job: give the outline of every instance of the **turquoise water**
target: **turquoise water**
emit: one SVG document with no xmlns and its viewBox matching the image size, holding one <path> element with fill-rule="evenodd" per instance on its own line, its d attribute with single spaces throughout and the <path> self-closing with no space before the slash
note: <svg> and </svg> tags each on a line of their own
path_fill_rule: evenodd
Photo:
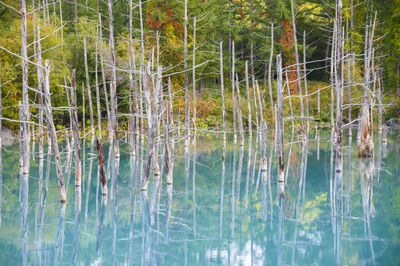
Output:
<svg viewBox="0 0 400 266">
<path fill-rule="evenodd" d="M 59 205 L 54 162 L 48 164 L 47 149 L 43 164 L 43 176 L 40 178 L 37 142 L 31 161 L 28 200 L 28 207 L 20 202 L 19 162 L 18 145 L 2 148 L 1 226 L 0 231 L 0 265 L 18 265 L 24 262 L 30 265 L 131 265 L 276 265 L 280 264 L 301 265 L 371 265 L 400 265 L 400 183 L 399 160 L 400 136 L 397 131 L 389 133 L 387 145 L 375 134 L 375 158 L 360 160 L 357 155 L 356 139 L 344 138 L 342 179 L 335 177 L 334 168 L 335 155 L 331 148 L 330 131 L 320 131 L 318 138 L 311 131 L 308 144 L 303 146 L 295 137 L 288 136 L 285 142 L 285 169 L 287 176 L 284 195 L 277 195 L 277 156 L 270 140 L 267 145 L 268 172 L 260 172 L 260 146 L 256 137 L 245 140 L 245 146 L 235 145 L 229 136 L 224 157 L 222 135 L 198 136 L 196 143 L 196 154 L 192 144 L 186 158 L 182 143 L 175 145 L 174 186 L 166 186 L 163 163 L 160 163 L 163 178 L 158 182 L 151 177 L 148 192 L 139 191 L 142 156 L 140 147 L 135 159 L 130 161 L 128 145 L 122 143 L 119 173 L 115 188 L 109 179 L 109 197 L 104 199 L 98 192 L 96 148 L 91 154 L 90 141 L 86 141 L 84 185 L 79 199 L 74 186 L 74 164 L 69 164 L 67 151 L 62 144 L 65 180 L 68 184 L 68 203 L 63 207 Z M 88 186 L 88 176 L 92 163 L 92 178 Z M 106 161 L 108 157 L 108 148 L 105 144 Z M 26 224 L 20 219 L 27 215 Z M 163 154 L 161 144 L 158 153 Z"/>
</svg>

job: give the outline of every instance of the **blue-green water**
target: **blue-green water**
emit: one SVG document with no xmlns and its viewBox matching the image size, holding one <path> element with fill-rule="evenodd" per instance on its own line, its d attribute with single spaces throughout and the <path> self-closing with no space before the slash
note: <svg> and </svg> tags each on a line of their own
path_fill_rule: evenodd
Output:
<svg viewBox="0 0 400 266">
<path fill-rule="evenodd" d="M 342 179 L 335 177 L 334 168 L 335 155 L 331 148 L 330 131 L 320 131 L 318 139 L 311 132 L 308 145 L 302 145 L 294 136 L 292 146 L 290 135 L 285 141 L 285 169 L 287 176 L 284 196 L 277 196 L 277 156 L 269 140 L 267 147 L 268 170 L 264 175 L 260 170 L 260 146 L 254 135 L 250 146 L 247 138 L 243 148 L 228 138 L 226 153 L 223 159 L 222 135 L 198 136 L 195 155 L 192 144 L 186 161 L 183 145 L 175 145 L 174 186 L 166 186 L 163 163 L 160 155 L 162 177 L 159 184 L 151 177 L 147 194 L 139 191 L 142 156 L 139 148 L 135 160 L 130 160 L 127 144 L 122 144 L 120 166 L 116 189 L 112 189 L 109 179 L 109 198 L 102 198 L 98 193 L 96 148 L 90 155 L 90 141 L 86 141 L 85 175 L 80 202 L 76 196 L 74 184 L 74 164 L 69 168 L 68 153 L 64 148 L 62 158 L 66 182 L 69 182 L 66 207 L 60 207 L 53 156 L 48 166 L 47 147 L 43 167 L 43 175 L 40 179 L 37 143 L 31 162 L 26 227 L 21 220 L 24 208 L 19 199 L 20 187 L 18 172 L 19 159 L 18 145 L 2 148 L 2 175 L 0 249 L 0 265 L 20 265 L 25 259 L 28 265 L 131 265 L 218 265 L 276 265 L 280 264 L 301 265 L 370 265 L 400 265 L 400 182 L 399 161 L 400 135 L 396 132 L 389 133 L 387 145 L 375 135 L 375 158 L 359 160 L 355 137 L 351 142 L 347 135 L 344 139 Z M 87 184 L 92 161 L 91 185 Z M 109 148 L 105 145 L 106 161 Z M 158 153 L 163 154 L 161 144 Z"/>
</svg>

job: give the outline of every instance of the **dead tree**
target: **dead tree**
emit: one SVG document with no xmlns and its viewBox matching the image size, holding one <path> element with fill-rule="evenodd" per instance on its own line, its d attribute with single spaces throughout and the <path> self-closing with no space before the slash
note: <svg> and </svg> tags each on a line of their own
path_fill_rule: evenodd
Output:
<svg viewBox="0 0 400 266">
<path fill-rule="evenodd" d="M 26 183 L 29 178 L 30 160 L 29 156 L 30 152 L 30 128 L 29 123 L 30 119 L 29 102 L 29 97 L 28 90 L 29 92 L 28 77 L 29 72 L 28 67 L 27 34 L 27 25 L 26 4 L 26 0 L 21 0 L 21 20 L 22 18 L 21 27 L 21 47 L 22 69 L 22 103 L 19 104 L 20 110 L 20 177 L 21 181 L 26 180 Z M 28 195 L 28 191 L 26 191 L 26 196 Z"/>
<path fill-rule="evenodd" d="M 277 56 L 276 70 L 277 68 L 277 100 L 278 104 L 277 109 L 278 109 L 277 126 L 278 160 L 278 188 L 280 193 L 284 193 L 285 180 L 284 165 L 284 136 L 283 132 L 284 128 L 283 119 L 283 97 L 282 74 L 282 61 L 281 56 L 279 53 Z"/>
<path fill-rule="evenodd" d="M 343 112 L 343 53 L 342 55 L 344 43 L 343 41 L 342 26 L 342 0 L 338 0 L 336 19 L 336 25 L 334 33 L 335 36 L 333 46 L 335 46 L 336 57 L 335 64 L 335 78 L 336 100 L 336 140 L 335 147 L 336 151 L 335 176 L 338 176 L 340 172 L 340 178 L 342 178 L 343 163 L 342 154 L 342 136 L 343 132 L 342 128 Z"/>
<path fill-rule="evenodd" d="M 237 140 L 236 125 L 236 112 L 235 87 L 235 50 L 234 41 L 232 41 L 232 68 L 231 77 L 232 99 L 232 104 L 233 122 L 233 130 L 234 138 L 234 142 L 235 144 Z"/>
<path fill-rule="evenodd" d="M 248 127 L 250 138 L 252 134 L 252 127 L 251 110 L 251 102 L 249 90 L 248 69 L 248 61 L 246 61 L 245 64 L 245 73 L 246 91 L 247 102 L 248 116 Z M 253 87 L 254 89 L 254 86 Z"/>
<path fill-rule="evenodd" d="M 61 158 L 60 156 L 58 142 L 53 118 L 51 101 L 50 96 L 50 85 L 49 81 L 50 71 L 50 65 L 48 60 L 46 60 L 45 65 L 44 82 L 45 110 L 48 133 L 50 136 L 52 144 L 55 159 L 56 169 L 58 180 L 58 188 L 60 196 L 60 202 L 65 204 L 66 200 L 66 195 L 64 185 L 64 180 L 63 176 Z"/>
<path fill-rule="evenodd" d="M 296 23 L 294 11 L 294 7 L 293 0 L 291 0 L 291 8 L 292 20 L 293 32 L 294 44 L 295 52 L 296 64 L 297 80 L 299 92 L 300 100 L 300 107 L 302 123 L 302 127 L 304 128 L 304 113 L 303 98 L 301 81 L 300 74 L 300 67 L 298 51 L 297 36 L 296 27 Z"/>
<path fill-rule="evenodd" d="M 72 110 L 71 115 L 73 138 L 74 148 L 75 170 L 75 185 L 76 187 L 81 186 L 81 146 L 79 132 L 78 116 L 77 112 L 78 112 L 76 92 L 76 72 L 77 71 L 73 70 L 71 80 L 71 98 Z"/>
<path fill-rule="evenodd" d="M 93 107 L 91 91 L 91 88 L 89 74 L 87 58 L 87 51 L 86 38 L 84 38 L 84 60 L 85 68 L 86 84 L 88 96 L 89 104 L 90 126 L 91 124 L 91 134 L 92 138 L 94 138 L 95 132 L 94 122 Z"/>
<path fill-rule="evenodd" d="M 189 98 L 189 86 L 188 82 L 187 63 L 187 19 L 188 21 L 187 14 L 187 0 L 185 0 L 184 3 L 184 60 L 184 77 L 185 97 L 185 147 L 189 146 L 190 123 L 190 117 Z"/>
<path fill-rule="evenodd" d="M 273 103 L 272 88 L 272 65 L 273 61 L 274 45 L 274 24 L 275 23 L 271 22 L 271 34 L 270 55 L 268 69 L 268 86 L 269 90 L 270 104 L 271 112 L 273 115 L 274 111 Z"/>
<path fill-rule="evenodd" d="M 237 100 L 236 101 L 236 105 L 238 121 L 239 130 L 240 140 L 240 146 L 244 146 L 244 132 L 243 125 L 242 112 L 240 99 L 240 95 L 239 82 L 238 76 L 236 73 L 236 96 Z"/>
<path fill-rule="evenodd" d="M 111 55 L 111 74 L 112 72 L 111 79 L 110 93 L 111 115 L 112 136 L 114 139 L 114 143 L 115 157 L 119 159 L 120 155 L 119 148 L 118 132 L 117 109 L 117 104 L 116 85 L 117 81 L 116 72 L 116 59 L 115 46 L 114 33 L 113 10 L 113 0 L 108 0 L 108 4 L 109 26 L 109 44 Z"/>
<path fill-rule="evenodd" d="M 226 139 L 226 130 L 225 111 L 225 99 L 224 86 L 224 82 L 223 63 L 223 51 L 222 42 L 220 42 L 220 80 L 221 88 L 222 106 L 222 111 L 223 129 L 223 140 L 225 143 Z"/>
<path fill-rule="evenodd" d="M 374 148 L 373 135 L 372 112 L 373 103 L 371 99 L 369 104 L 365 104 L 361 106 L 361 111 L 363 114 L 360 121 L 361 125 L 359 131 L 360 129 L 360 139 L 358 147 L 358 153 L 359 157 L 372 157 Z"/>
<path fill-rule="evenodd" d="M 194 136 L 196 136 L 196 89 L 195 91 L 196 83 L 196 75 L 195 71 L 196 65 L 196 16 L 194 16 L 193 29 L 193 46 L 192 71 L 192 75 L 193 97 L 192 101 L 193 103 L 193 126 Z"/>
<path fill-rule="evenodd" d="M 98 154 L 100 179 L 102 192 L 102 195 L 105 196 L 108 194 L 107 187 L 107 179 L 105 171 L 105 167 L 103 150 L 101 141 L 98 137 L 97 142 L 97 148 Z"/>
</svg>

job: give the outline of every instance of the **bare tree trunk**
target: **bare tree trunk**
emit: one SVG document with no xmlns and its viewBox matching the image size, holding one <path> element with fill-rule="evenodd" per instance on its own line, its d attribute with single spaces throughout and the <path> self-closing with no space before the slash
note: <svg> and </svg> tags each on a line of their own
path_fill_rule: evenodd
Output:
<svg viewBox="0 0 400 266">
<path fill-rule="evenodd" d="M 273 113 L 274 108 L 272 92 L 272 68 L 274 49 L 274 24 L 272 20 L 271 25 L 271 34 L 270 55 L 268 69 L 268 86 L 269 90 L 270 104 L 271 112 Z"/>
<path fill-rule="evenodd" d="M 98 137 L 97 142 L 97 146 L 99 165 L 99 169 L 102 192 L 102 196 L 106 196 L 108 192 L 107 189 L 107 179 L 105 171 L 104 157 L 102 145 L 101 141 Z"/>
<path fill-rule="evenodd" d="M 192 71 L 192 75 L 193 95 L 193 100 L 192 98 L 193 104 L 193 118 L 194 136 L 196 136 L 196 89 L 195 91 L 196 83 L 196 75 L 195 71 L 196 65 L 196 16 L 194 16 L 193 29 L 193 56 Z"/>
<path fill-rule="evenodd" d="M 187 0 L 185 0 L 184 3 L 184 60 L 184 76 L 185 96 L 185 146 L 187 147 L 189 144 L 190 124 L 190 119 L 189 98 L 189 94 L 187 66 L 187 26 L 188 22 L 187 13 Z"/>
<path fill-rule="evenodd" d="M 106 106 L 107 116 L 108 120 L 107 124 L 107 128 L 109 135 L 109 141 L 112 142 L 112 138 L 111 121 L 111 117 L 109 103 L 108 99 L 107 86 L 105 73 L 103 55 L 104 57 L 103 47 L 102 28 L 101 18 L 101 14 L 99 12 L 99 17 L 98 19 L 99 23 L 99 27 L 100 47 L 100 62 L 101 66 L 102 78 L 103 88 Z"/>
<path fill-rule="evenodd" d="M 331 86 L 330 84 L 331 90 L 331 126 L 333 129 L 334 125 L 334 101 L 335 101 L 334 97 L 334 93 L 335 75 L 335 63 L 337 58 L 336 57 L 336 49 L 335 45 L 332 45 L 331 58 L 330 62 L 331 64 L 330 68 L 331 72 Z M 333 44 L 337 43 L 336 42 L 336 34 L 333 34 L 332 43 Z M 336 33 L 337 29 L 337 25 L 338 24 L 334 23 L 333 32 Z"/>
<path fill-rule="evenodd" d="M 372 157 L 373 155 L 374 145 L 373 141 L 372 118 L 372 109 L 373 103 L 371 98 L 370 103 L 361 106 L 362 110 L 359 112 L 362 112 L 363 116 L 361 118 L 360 125 L 361 123 L 360 130 L 360 139 L 358 147 L 358 151 L 359 157 Z"/>
<path fill-rule="evenodd" d="M 168 85 L 169 103 L 169 116 L 170 122 L 169 120 L 170 126 L 174 131 L 174 123 L 173 106 L 172 85 L 171 80 L 172 79 L 168 78 Z M 172 166 L 173 168 L 174 161 L 173 159 L 175 155 L 175 140 L 174 133 L 172 130 L 171 135 L 171 150 Z"/>
<path fill-rule="evenodd" d="M 91 129 L 91 135 L 93 139 L 95 135 L 94 118 L 93 111 L 93 107 L 90 82 L 88 67 L 87 57 L 87 53 L 86 38 L 84 38 L 84 55 L 85 67 L 86 83 L 88 96 L 89 104 L 89 110 Z"/>
<path fill-rule="evenodd" d="M 30 163 L 29 159 L 30 149 L 30 129 L 29 124 L 30 118 L 29 101 L 29 97 L 28 72 L 29 74 L 28 65 L 27 36 L 27 27 L 26 2 L 25 0 L 21 0 L 21 20 L 22 18 L 21 27 L 21 46 L 22 68 L 22 103 L 20 112 L 21 128 L 21 133 L 20 131 L 21 138 L 20 153 L 22 157 L 22 162 L 20 171 L 20 178 L 29 179 L 29 173 Z M 28 190 L 26 193 L 28 194 Z"/>
<path fill-rule="evenodd" d="M 256 95 L 256 86 L 258 86 L 258 81 L 256 80 L 254 75 L 252 75 L 252 81 L 253 99 L 255 112 L 256 128 L 257 133 L 259 133 L 260 125 L 259 119 L 258 116 L 257 96 Z M 250 138 L 252 138 L 252 134 L 250 134 Z"/>
<path fill-rule="evenodd" d="M 76 72 L 77 71 L 73 70 L 71 80 L 71 97 L 72 111 L 72 115 L 71 119 L 72 121 L 73 141 L 74 145 L 75 171 L 75 185 L 76 187 L 81 186 L 81 146 L 79 133 L 78 114 L 77 116 L 78 109 L 77 105 L 76 88 Z"/>
<path fill-rule="evenodd" d="M 284 193 L 285 182 L 284 165 L 284 136 L 283 132 L 284 128 L 283 121 L 283 97 L 282 74 L 282 63 L 281 56 L 279 53 L 277 56 L 277 62 L 276 66 L 277 72 L 277 91 L 278 113 L 277 122 L 278 120 L 277 127 L 277 132 L 278 154 L 278 188 L 280 193 Z"/>
<path fill-rule="evenodd" d="M 251 137 L 252 133 L 252 127 L 251 110 L 251 102 L 249 90 L 248 70 L 248 61 L 246 61 L 245 64 L 245 73 L 246 91 L 247 102 L 248 116 L 248 124 L 249 134 Z"/>
<path fill-rule="evenodd" d="M 102 137 L 101 114 L 100 94 L 100 92 L 98 84 L 98 53 L 99 39 L 98 41 L 99 26 L 97 25 L 96 41 L 95 54 L 95 77 L 96 97 L 96 105 L 97 109 L 98 129 L 98 136 L 100 139 L 100 141 Z"/>
<path fill-rule="evenodd" d="M 344 44 L 343 40 L 342 27 L 342 0 L 338 0 L 337 12 L 335 21 L 336 25 L 334 34 L 336 35 L 335 42 L 332 46 L 335 46 L 336 55 L 335 66 L 335 77 L 336 99 L 336 141 L 335 145 L 336 147 L 335 176 L 343 172 L 342 144 L 342 132 L 343 106 L 342 108 L 343 102 L 343 53 L 342 55 Z"/>
<path fill-rule="evenodd" d="M 240 146 L 244 146 L 244 134 L 243 125 L 242 112 L 241 107 L 240 96 L 239 81 L 237 73 L 236 75 L 236 88 L 237 92 L 236 99 L 237 97 L 236 106 L 237 110 L 239 131 L 240 139 Z"/>
<path fill-rule="evenodd" d="M 173 168 L 172 157 L 170 151 L 169 130 L 169 126 L 167 122 L 164 128 L 165 136 L 164 140 L 165 152 L 165 157 L 166 177 L 166 184 L 168 185 L 172 185 L 173 183 Z"/>
<path fill-rule="evenodd" d="M 306 136 L 308 136 L 309 124 L 309 106 L 308 95 L 307 76 L 306 56 L 306 31 L 304 31 L 303 34 L 303 64 L 304 80 L 305 94 L 306 108 L 307 126 L 307 130 L 306 128 L 307 133 Z"/>
<path fill-rule="evenodd" d="M 222 111 L 223 129 L 223 141 L 226 142 L 226 133 L 225 108 L 225 99 L 224 86 L 224 82 L 223 63 L 223 51 L 222 42 L 220 42 L 220 80 L 221 88 L 222 106 Z"/>
<path fill-rule="evenodd" d="M 301 81 L 300 74 L 300 67 L 298 51 L 297 38 L 296 24 L 294 11 L 294 7 L 293 0 L 291 0 L 291 7 L 293 32 L 295 51 L 296 62 L 297 80 L 299 90 L 300 102 L 300 107 L 302 123 L 302 128 L 304 128 L 304 113 L 303 98 Z"/>
<path fill-rule="evenodd" d="M 237 140 L 236 125 L 236 114 L 235 91 L 235 48 L 234 41 L 232 41 L 232 71 L 231 75 L 232 81 L 231 79 L 232 95 L 232 104 L 233 122 L 233 130 L 234 138 L 234 142 L 235 144 Z"/>
<path fill-rule="evenodd" d="M 61 160 L 59 150 L 58 142 L 56 132 L 56 130 L 53 119 L 52 108 L 50 97 L 50 85 L 49 83 L 50 69 L 49 61 L 46 59 L 45 66 L 44 90 L 45 96 L 45 111 L 47 123 L 48 133 L 50 136 L 52 144 L 55 159 L 56 169 L 58 180 L 58 188 L 60 195 L 60 203 L 66 203 L 66 197 L 64 185 L 64 180 L 63 176 Z"/>
<path fill-rule="evenodd" d="M 117 111 L 116 80 L 116 59 L 115 48 L 114 33 L 113 10 L 113 1 L 109 0 L 108 3 L 109 26 L 109 43 L 111 56 L 111 60 L 112 76 L 110 90 L 111 117 L 111 122 L 112 126 L 113 136 L 115 140 L 116 150 L 116 156 L 119 156 L 118 140 L 118 136 Z"/>
<path fill-rule="evenodd" d="M 380 76 L 376 79 L 378 79 L 378 126 L 379 132 L 382 132 L 383 127 L 382 120 L 382 114 L 383 110 L 382 101 L 382 88 L 383 90 L 382 84 L 383 86 L 382 70 L 378 70 L 378 74 L 376 75 Z"/>
<path fill-rule="evenodd" d="M 30 158 L 29 156 L 30 152 L 30 132 L 29 123 L 30 119 L 28 85 L 28 65 L 27 42 L 27 27 L 26 4 L 26 0 L 21 0 L 21 13 L 22 17 L 21 30 L 21 43 L 22 71 L 22 103 L 19 101 L 20 129 L 20 167 L 19 171 L 20 179 L 20 202 L 21 216 L 20 223 L 22 231 L 22 265 L 28 265 L 28 204 L 29 186 L 28 184 L 29 180 Z"/>
<path fill-rule="evenodd" d="M 129 0 L 129 86 L 130 90 L 129 99 L 129 108 L 130 112 L 129 121 L 129 137 L 130 153 L 133 157 L 135 149 L 134 148 L 136 136 L 135 138 L 135 132 L 136 128 L 134 114 L 135 109 L 134 104 L 134 96 L 138 90 L 135 90 L 136 78 L 136 74 L 133 74 L 133 71 L 136 71 L 136 67 L 134 67 L 135 63 L 135 59 L 132 38 L 133 38 L 132 31 L 133 33 L 132 17 L 133 19 L 132 8 L 132 0 Z"/>
<path fill-rule="evenodd" d="M 150 94 L 149 83 L 150 67 L 148 64 L 144 85 L 144 91 L 146 111 L 147 116 L 148 132 L 148 142 L 147 157 L 146 161 L 145 170 L 142 177 L 141 191 L 147 191 L 148 184 L 152 159 L 157 158 L 153 155 L 154 151 L 155 128 L 157 124 L 158 108 L 158 101 L 159 83 L 161 86 L 161 76 L 158 77 L 159 81 L 157 81 L 157 85 L 155 86 L 154 95 L 154 109 L 151 113 L 151 107 Z M 158 74 L 161 75 L 162 71 L 161 66 L 158 71 Z"/>
</svg>

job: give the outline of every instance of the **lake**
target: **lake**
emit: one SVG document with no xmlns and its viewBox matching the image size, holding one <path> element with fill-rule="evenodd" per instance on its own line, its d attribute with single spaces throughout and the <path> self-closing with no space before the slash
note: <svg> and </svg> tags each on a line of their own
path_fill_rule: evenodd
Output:
<svg viewBox="0 0 400 266">
<path fill-rule="evenodd" d="M 85 157 L 81 193 L 75 193 L 73 156 L 62 141 L 60 146 L 67 190 L 67 205 L 59 204 L 54 158 L 48 154 L 46 143 L 43 160 L 39 158 L 37 140 L 32 149 L 29 184 L 19 184 L 19 146 L 16 144 L 2 148 L 1 224 L 0 231 L 0 265 L 71 265 L 247 265 L 336 265 L 400 265 L 400 177 L 399 167 L 400 133 L 395 131 L 389 132 L 386 143 L 375 131 L 375 150 L 373 159 L 358 159 L 356 132 L 351 139 L 345 131 L 343 146 L 343 178 L 336 178 L 334 165 L 335 153 L 330 139 L 331 130 L 310 131 L 308 143 L 301 142 L 287 130 L 285 142 L 285 167 L 286 179 L 284 195 L 277 192 L 277 155 L 273 141 L 268 137 L 266 156 L 268 167 L 266 172 L 262 172 L 260 166 L 260 142 L 258 136 L 246 137 L 244 146 L 235 143 L 229 134 L 225 151 L 221 135 L 210 134 L 198 135 L 195 148 L 192 141 L 189 150 L 185 151 L 182 140 L 175 145 L 173 185 L 166 185 L 163 146 L 157 145 L 161 171 L 160 180 L 151 176 L 148 191 L 140 191 L 140 177 L 144 167 L 142 146 L 136 148 L 136 157 L 130 158 L 128 145 L 121 139 L 121 154 L 118 178 L 108 180 L 108 197 L 102 196 L 98 179 L 97 149 L 90 147 L 90 140 L 85 141 Z M 105 143 L 104 150 L 108 175 L 116 163 L 109 159 L 109 148 Z"/>
</svg>

